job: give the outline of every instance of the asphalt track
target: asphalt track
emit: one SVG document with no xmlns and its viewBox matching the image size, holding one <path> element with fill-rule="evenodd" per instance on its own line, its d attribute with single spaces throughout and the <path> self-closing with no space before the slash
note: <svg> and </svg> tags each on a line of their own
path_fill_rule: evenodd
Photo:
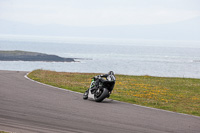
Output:
<svg viewBox="0 0 200 133">
<path fill-rule="evenodd" d="M 81 94 L 68 91 L 36 83 L 24 77 L 27 72 L 8 71 L 0 71 L 0 131 L 9 131 L 15 133 L 200 133 L 200 117 L 198 117 L 165 111 L 156 109 L 148 108 L 116 101 L 113 101 L 108 99 L 101 103 L 97 103 L 92 100 L 83 100 Z"/>
</svg>

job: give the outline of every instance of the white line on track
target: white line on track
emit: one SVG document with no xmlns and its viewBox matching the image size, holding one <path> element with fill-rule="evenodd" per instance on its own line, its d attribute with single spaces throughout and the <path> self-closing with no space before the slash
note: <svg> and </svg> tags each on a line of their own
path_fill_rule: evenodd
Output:
<svg viewBox="0 0 200 133">
<path fill-rule="evenodd" d="M 53 88 L 59 89 L 60 90 L 74 93 L 81 94 L 82 94 L 82 93 L 69 90 L 57 87 L 46 84 L 30 79 L 27 75 L 30 73 L 28 72 L 24 77 L 29 80 L 36 83 L 46 86 Z"/>
<path fill-rule="evenodd" d="M 132 104 L 128 103 L 115 100 L 113 100 L 113 101 L 125 104 L 128 104 L 139 107 L 144 108 L 155 110 L 166 112 L 171 113 L 182 115 L 193 117 L 198 118 L 200 119 L 200 117 L 198 116 L 191 115 L 187 114 L 174 112 L 166 110 L 159 109 L 150 107 L 143 106 L 135 104 Z M 53 86 L 42 83 L 31 79 L 27 76 L 30 72 L 28 72 L 24 77 L 29 80 L 36 83 L 46 86 L 50 87 L 64 91 L 70 92 L 78 94 L 81 94 L 82 96 L 82 93 L 69 90 Z"/>
</svg>

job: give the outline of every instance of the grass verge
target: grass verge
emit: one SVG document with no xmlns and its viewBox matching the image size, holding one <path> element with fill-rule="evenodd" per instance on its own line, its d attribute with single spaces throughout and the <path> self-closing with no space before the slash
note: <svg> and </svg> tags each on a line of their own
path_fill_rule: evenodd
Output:
<svg viewBox="0 0 200 133">
<path fill-rule="evenodd" d="M 173 78 L 163 77 L 141 76 L 134 76 L 120 75 L 116 75 L 117 80 L 113 91 L 110 97 L 112 99 L 130 103 L 161 109 L 182 113 L 200 116 L 200 79 L 184 78 Z M 43 83 L 62 88 L 84 93 L 83 92 L 89 87 L 92 77 L 98 75 L 97 73 L 79 73 L 59 72 L 44 70 L 36 70 L 29 73 L 28 77 L 32 79 Z"/>
<path fill-rule="evenodd" d="M 8 133 L 10 132 L 0 131 L 0 133 Z"/>
</svg>

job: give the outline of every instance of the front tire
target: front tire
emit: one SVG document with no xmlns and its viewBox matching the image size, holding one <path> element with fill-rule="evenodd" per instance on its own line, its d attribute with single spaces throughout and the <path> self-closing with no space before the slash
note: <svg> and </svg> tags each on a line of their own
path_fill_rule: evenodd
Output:
<svg viewBox="0 0 200 133">
<path fill-rule="evenodd" d="M 105 88 L 104 87 L 100 95 L 98 96 L 95 95 L 94 98 L 96 102 L 100 102 L 104 100 L 105 98 L 109 96 L 109 91 Z"/>
</svg>

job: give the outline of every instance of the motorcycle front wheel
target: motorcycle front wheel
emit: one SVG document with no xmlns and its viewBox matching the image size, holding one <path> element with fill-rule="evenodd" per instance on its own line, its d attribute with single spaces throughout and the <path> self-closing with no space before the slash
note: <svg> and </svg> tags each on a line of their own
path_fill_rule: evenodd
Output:
<svg viewBox="0 0 200 133">
<path fill-rule="evenodd" d="M 94 95 L 94 99 L 96 102 L 100 102 L 104 100 L 105 98 L 109 96 L 109 92 L 108 89 L 104 88 L 101 90 L 99 91 L 101 92 L 97 92 L 99 93 Z"/>
</svg>

